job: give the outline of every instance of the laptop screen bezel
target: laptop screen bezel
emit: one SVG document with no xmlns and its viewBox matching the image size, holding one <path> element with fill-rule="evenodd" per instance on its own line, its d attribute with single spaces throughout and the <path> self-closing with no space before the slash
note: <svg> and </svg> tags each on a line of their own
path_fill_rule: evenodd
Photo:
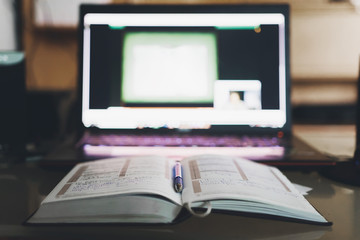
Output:
<svg viewBox="0 0 360 240">
<path fill-rule="evenodd" d="M 291 134 L 291 118 L 290 95 L 290 75 L 289 52 L 289 6 L 284 4 L 274 5 L 101 5 L 85 4 L 80 7 L 78 34 L 79 39 L 78 60 L 78 101 L 79 116 L 77 116 L 82 129 L 86 129 L 82 122 L 81 110 L 82 104 L 82 92 L 83 70 L 83 52 L 84 36 L 83 32 L 84 28 L 84 16 L 88 13 L 281 13 L 285 19 L 285 70 L 285 90 L 286 118 L 286 122 L 283 127 L 279 128 L 263 127 L 253 127 L 245 125 L 237 126 L 230 125 L 228 126 L 214 126 L 210 129 L 195 129 L 191 130 L 169 129 L 155 129 L 157 133 L 161 132 L 168 133 L 182 132 L 191 133 L 230 133 L 234 134 L 241 133 L 276 133 L 280 131 L 286 134 Z M 153 129 L 124 129 L 120 130 L 116 129 L 121 132 L 130 132 L 134 133 L 145 132 L 152 132 Z"/>
</svg>

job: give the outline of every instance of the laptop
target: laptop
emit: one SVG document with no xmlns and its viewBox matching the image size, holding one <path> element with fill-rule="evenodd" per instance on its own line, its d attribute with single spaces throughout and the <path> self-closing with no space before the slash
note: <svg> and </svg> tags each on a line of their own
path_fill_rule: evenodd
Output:
<svg viewBox="0 0 360 240">
<path fill-rule="evenodd" d="M 77 145 L 81 150 L 83 159 L 89 159 L 119 156 L 148 155 L 162 155 L 179 159 L 192 155 L 205 154 L 220 154 L 238 156 L 275 165 L 330 165 L 334 162 L 293 136 L 291 132 L 290 82 L 289 59 L 289 6 L 282 5 L 82 5 L 80 9 L 79 34 L 80 39 L 79 52 L 79 98 L 81 102 L 81 114 L 82 136 Z"/>
</svg>

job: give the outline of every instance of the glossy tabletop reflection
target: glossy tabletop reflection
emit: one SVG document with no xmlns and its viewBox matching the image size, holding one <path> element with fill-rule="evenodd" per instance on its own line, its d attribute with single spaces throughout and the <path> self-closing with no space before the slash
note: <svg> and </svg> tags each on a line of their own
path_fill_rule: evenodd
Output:
<svg viewBox="0 0 360 240">
<path fill-rule="evenodd" d="M 306 197 L 313 206 L 327 219 L 333 222 L 332 226 L 328 227 L 266 219 L 253 218 L 242 216 L 235 216 L 219 214 L 212 214 L 205 218 L 191 217 L 179 223 L 171 225 L 144 225 L 140 226 L 106 225 L 89 226 L 83 225 L 61 226 L 26 226 L 22 223 L 36 210 L 43 199 L 68 172 L 70 168 L 43 168 L 34 163 L 8 163 L 2 162 L 0 166 L 0 188 L 1 192 L 0 203 L 0 239 L 7 239 L 16 238 L 25 239 L 29 238 L 36 239 L 78 239 L 82 238 L 91 239 L 107 239 L 111 238 L 124 239 L 137 239 L 141 238 L 156 239 L 280 239 L 360 239 L 360 188 L 336 182 L 323 176 L 313 169 L 283 170 L 284 174 L 293 182 L 313 189 Z M 349 127 L 348 140 L 354 137 L 354 127 Z M 302 136 L 311 142 L 309 135 L 303 134 Z"/>
</svg>

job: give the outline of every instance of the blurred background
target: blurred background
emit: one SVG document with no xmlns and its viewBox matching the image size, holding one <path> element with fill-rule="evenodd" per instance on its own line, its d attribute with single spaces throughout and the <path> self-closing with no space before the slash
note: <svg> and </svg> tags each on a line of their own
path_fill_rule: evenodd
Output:
<svg viewBox="0 0 360 240">
<path fill-rule="evenodd" d="M 71 0 L 0 0 L 0 51 L 24 51 L 26 59 L 27 119 L 31 138 L 50 138 L 63 135 L 68 131 L 69 121 L 77 87 L 77 38 L 78 8 L 81 3 L 155 4 L 236 4 L 287 3 L 291 6 L 290 19 L 290 57 L 292 86 L 293 122 L 298 123 L 323 123 L 350 124 L 355 122 L 355 107 L 357 96 L 357 82 L 359 75 L 360 43 L 360 0 L 277 0 L 272 1 L 250 0 L 111 0 L 95 0 L 91 1 Z"/>
</svg>

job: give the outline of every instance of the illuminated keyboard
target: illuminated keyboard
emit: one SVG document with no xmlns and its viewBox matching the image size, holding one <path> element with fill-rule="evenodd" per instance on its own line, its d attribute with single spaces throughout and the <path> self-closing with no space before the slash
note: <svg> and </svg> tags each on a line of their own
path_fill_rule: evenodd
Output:
<svg viewBox="0 0 360 240">
<path fill-rule="evenodd" d="M 275 137 L 251 137 L 245 136 L 241 137 L 233 136 L 201 136 L 179 135 L 111 135 L 86 136 L 82 141 L 83 148 L 86 155 L 95 156 L 118 156 L 141 155 L 161 155 L 173 157 L 183 157 L 201 154 L 224 154 L 251 158 L 264 157 L 268 156 L 272 158 L 279 155 L 283 155 L 284 151 L 280 143 L 280 139 Z"/>
<path fill-rule="evenodd" d="M 274 138 L 260 137 L 250 137 L 246 136 L 242 137 L 230 136 L 200 136 L 166 135 L 119 135 L 113 134 L 115 135 L 105 135 L 89 136 L 85 139 L 82 139 L 84 143 L 89 145 L 120 146 L 166 146 L 189 147 L 251 147 L 255 147 L 276 146 L 281 144 L 279 138 L 273 137 Z"/>
</svg>

